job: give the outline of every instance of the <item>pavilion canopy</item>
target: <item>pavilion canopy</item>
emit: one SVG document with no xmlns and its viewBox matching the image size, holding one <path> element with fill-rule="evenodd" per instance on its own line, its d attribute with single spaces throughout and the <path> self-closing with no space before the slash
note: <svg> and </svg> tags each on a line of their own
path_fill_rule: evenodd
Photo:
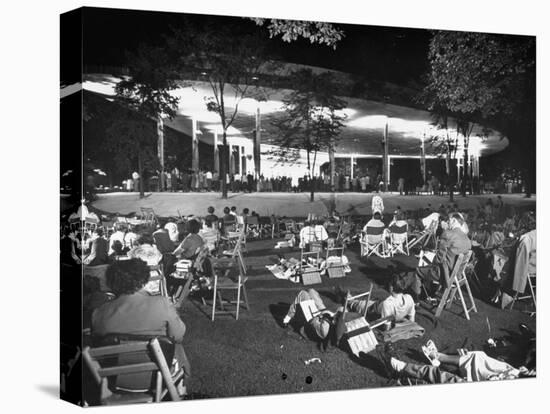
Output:
<svg viewBox="0 0 550 414">
<path fill-rule="evenodd" d="M 370 100 L 347 97 L 342 97 L 349 105 L 343 111 L 347 116 L 336 151 L 337 155 L 380 155 L 384 128 L 388 123 L 389 155 L 418 156 L 420 152 L 421 139 L 425 142 L 426 155 L 437 155 L 435 149 L 428 143 L 433 135 L 443 135 L 444 131 L 439 130 L 432 125 L 432 118 L 428 111 Z M 261 109 L 261 137 L 264 144 L 276 144 L 277 131 L 271 122 L 283 114 L 282 102 L 286 94 L 292 92 L 287 89 L 273 89 L 261 87 L 250 90 L 255 98 L 246 98 L 239 103 L 238 114 L 228 132 L 230 143 L 253 137 L 257 107 Z M 213 95 L 207 82 L 186 81 L 185 86 L 172 92 L 181 98 L 176 116 L 173 120 L 166 120 L 167 125 L 190 136 L 192 132 L 192 118 L 197 119 L 197 130 L 199 140 L 213 145 L 214 132 L 218 132 L 218 140 L 221 141 L 221 128 L 218 114 L 206 110 L 206 100 Z M 470 149 L 482 156 L 493 154 L 506 148 L 509 140 L 496 130 L 487 130 L 476 124 L 471 135 Z M 110 75 L 100 74 L 85 74 L 83 85 L 84 89 L 110 97 L 114 96 L 114 86 L 120 79 Z M 225 105 L 230 108 L 234 108 L 235 102 L 229 89 Z M 456 126 L 454 120 L 450 120 L 450 135 L 456 137 Z"/>
</svg>

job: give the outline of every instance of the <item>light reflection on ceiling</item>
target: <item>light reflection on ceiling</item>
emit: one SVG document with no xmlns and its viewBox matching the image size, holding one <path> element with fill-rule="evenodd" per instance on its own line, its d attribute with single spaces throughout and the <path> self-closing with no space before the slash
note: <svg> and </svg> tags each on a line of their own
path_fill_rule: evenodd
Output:
<svg viewBox="0 0 550 414">
<path fill-rule="evenodd" d="M 339 113 L 346 116 L 345 127 L 341 132 L 337 147 L 337 154 L 380 154 L 385 125 L 388 124 L 389 153 L 393 155 L 418 156 L 420 149 L 420 143 L 424 139 L 426 155 L 435 155 L 434 148 L 429 142 L 431 137 L 438 136 L 442 137 L 447 133 L 432 126 L 432 120 L 428 111 L 357 98 L 343 97 L 349 106 Z M 262 127 L 261 137 L 264 144 L 276 144 L 278 133 L 272 122 L 283 114 L 283 98 L 292 91 L 283 89 L 253 88 L 249 90 L 251 96 L 239 101 L 237 114 L 227 133 L 234 141 L 237 137 L 251 138 L 254 130 L 257 108 L 260 108 Z M 212 145 L 214 131 L 221 135 L 222 131 L 218 114 L 207 110 L 206 104 L 213 95 L 209 83 L 192 81 L 170 93 L 181 98 L 175 119 L 164 121 L 167 125 L 187 135 L 191 135 L 191 118 L 197 119 L 197 129 L 203 132 L 198 139 Z M 490 131 L 488 135 L 481 138 L 483 129 L 480 125 L 475 125 L 470 140 L 470 150 L 483 156 L 498 152 L 507 147 L 509 141 L 497 131 Z M 114 86 L 120 79 L 109 75 L 97 74 L 85 74 L 84 89 L 109 97 L 115 94 Z M 228 86 L 226 90 L 225 103 L 229 117 L 232 115 L 236 102 L 232 88 Z M 457 136 L 456 130 L 453 126 L 454 121 L 450 120 L 449 134 L 453 137 Z M 459 149 L 463 150 L 463 144 L 459 138 Z"/>
</svg>

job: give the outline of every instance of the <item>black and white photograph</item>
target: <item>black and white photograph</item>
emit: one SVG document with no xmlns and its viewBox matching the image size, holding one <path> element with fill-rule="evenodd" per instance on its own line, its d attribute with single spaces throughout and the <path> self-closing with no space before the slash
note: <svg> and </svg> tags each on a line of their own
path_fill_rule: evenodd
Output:
<svg viewBox="0 0 550 414">
<path fill-rule="evenodd" d="M 537 242 L 545 249 L 544 182 L 543 50 L 546 44 L 540 6 L 503 2 L 501 8 L 468 2 L 461 4 L 431 2 L 385 4 L 309 2 L 258 5 L 244 0 L 208 3 L 99 1 L 84 3 L 69 1 L 12 16 L 18 34 L 1 36 L 10 44 L 3 77 L 17 93 L 3 100 L 8 108 L 4 181 L 17 191 L 5 190 L 6 251 L 6 281 L 15 287 L 7 296 L 5 334 L 6 377 L 15 388 L 12 399 L 46 411 L 117 405 L 122 410 L 293 411 L 406 410 L 410 412 L 541 411 L 542 386 L 547 370 L 536 349 L 544 349 L 544 252 L 537 255 Z M 32 385 L 23 385 L 23 377 L 34 377 Z"/>
<path fill-rule="evenodd" d="M 60 245 L 62 310 L 82 306 L 61 325 L 61 397 L 84 406 L 122 404 L 517 379 L 536 377 L 536 36 L 521 35 L 137 10 L 84 7 L 61 15 L 61 72 Z"/>
</svg>

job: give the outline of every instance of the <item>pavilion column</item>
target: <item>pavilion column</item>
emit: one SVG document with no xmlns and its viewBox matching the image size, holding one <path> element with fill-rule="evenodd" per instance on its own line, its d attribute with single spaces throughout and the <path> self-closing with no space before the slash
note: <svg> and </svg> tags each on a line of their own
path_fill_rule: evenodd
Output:
<svg viewBox="0 0 550 414">
<path fill-rule="evenodd" d="M 422 180 L 423 180 L 422 184 L 423 186 L 426 182 L 426 164 L 425 149 L 424 138 L 422 138 L 421 143 L 421 151 L 420 164 Z"/>
<path fill-rule="evenodd" d="M 334 145 L 334 141 L 332 141 L 330 146 L 329 147 L 329 152 L 330 172 L 330 184 L 331 192 L 334 192 L 335 188 L 335 160 Z"/>
<path fill-rule="evenodd" d="M 218 136 L 217 131 L 215 131 L 213 132 L 214 138 L 214 171 L 219 173 L 219 165 L 220 167 L 218 140 Z"/>
<path fill-rule="evenodd" d="M 354 157 L 352 154 L 350 157 L 351 168 L 350 169 L 350 177 L 353 181 L 354 177 Z"/>
<path fill-rule="evenodd" d="M 253 149 L 254 149 L 253 153 L 255 172 L 256 179 L 259 180 L 261 173 L 261 114 L 259 106 L 257 109 L 255 123 L 256 123 L 255 128 L 254 145 Z"/>
<path fill-rule="evenodd" d="M 384 191 L 388 191 L 389 183 L 389 155 L 388 148 L 389 144 L 388 135 L 388 123 L 386 122 L 384 129 L 383 145 L 384 149 L 383 158 L 383 175 L 384 187 Z"/>
<path fill-rule="evenodd" d="M 197 131 L 197 121 L 193 116 L 192 121 L 192 170 L 196 173 L 199 169 L 199 149 Z"/>
<path fill-rule="evenodd" d="M 157 146 L 158 157 L 160 166 L 160 191 L 163 191 L 164 187 L 164 183 L 165 179 L 164 174 L 164 135 L 163 120 L 160 114 L 157 119 L 157 135 L 158 139 Z"/>
</svg>

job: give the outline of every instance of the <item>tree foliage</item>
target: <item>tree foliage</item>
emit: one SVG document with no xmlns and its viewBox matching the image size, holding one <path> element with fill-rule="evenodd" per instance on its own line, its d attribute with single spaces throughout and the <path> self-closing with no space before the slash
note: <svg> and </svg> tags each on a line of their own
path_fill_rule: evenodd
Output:
<svg viewBox="0 0 550 414">
<path fill-rule="evenodd" d="M 330 46 L 336 50 L 337 43 L 345 36 L 344 32 L 331 23 L 322 22 L 306 21 L 256 18 L 251 18 L 255 23 L 260 26 L 266 25 L 271 38 L 280 36 L 284 42 L 291 42 L 296 40 L 301 37 L 307 39 L 312 43 Z"/>
<path fill-rule="evenodd" d="M 212 94 L 204 97 L 206 109 L 219 115 L 223 139 L 223 148 L 227 148 L 227 131 L 239 114 L 239 105 L 244 98 L 253 98 L 260 99 L 262 94 L 257 82 L 262 68 L 269 64 L 265 56 L 265 39 L 257 33 L 239 33 L 238 29 L 233 26 L 215 26 L 208 23 L 198 28 L 190 22 L 182 29 L 174 29 L 172 35 L 167 38 L 169 50 L 177 56 L 177 66 L 180 73 L 194 73 L 195 77 L 203 80 L 209 84 Z M 223 155 L 220 160 L 220 177 L 224 177 L 227 172 L 227 161 Z M 226 180 L 222 179 L 222 197 L 227 198 Z M 220 154 L 226 154 L 223 149 Z"/>
<path fill-rule="evenodd" d="M 272 122 L 280 134 L 276 140 L 277 144 L 284 148 L 296 148 L 305 150 L 307 154 L 308 169 L 310 176 L 315 167 L 317 152 L 334 148 L 344 124 L 346 117 L 342 110 L 346 107 L 346 102 L 336 96 L 336 87 L 330 73 L 314 74 L 310 69 L 302 69 L 292 73 L 294 85 L 293 90 L 283 100 L 284 116 Z M 314 196 L 312 183 L 311 188 L 311 200 L 313 201 Z M 310 159 L 313 153 L 313 161 Z"/>
<path fill-rule="evenodd" d="M 534 38 L 480 33 L 436 31 L 431 39 L 429 51 L 430 70 L 428 87 L 435 95 L 434 104 L 445 107 L 449 111 L 466 114 L 477 114 L 484 119 L 499 114 L 512 114 L 523 98 L 525 78 L 534 67 Z"/>
<path fill-rule="evenodd" d="M 144 196 L 143 179 L 143 170 L 145 163 L 152 162 L 155 158 L 155 153 L 157 134 L 155 123 L 160 117 L 174 118 L 178 106 L 179 98 L 169 92 L 179 87 L 175 81 L 175 73 L 165 51 L 161 48 L 142 44 L 135 53 L 127 53 L 127 60 L 130 76 L 118 82 L 115 88 L 116 95 L 115 102 L 122 108 L 108 131 L 109 147 L 123 160 L 129 160 L 128 154 L 135 153 L 137 157 L 137 167 L 140 177 L 140 196 Z"/>
<path fill-rule="evenodd" d="M 135 53 L 127 53 L 127 60 L 130 76 L 116 84 L 117 101 L 127 107 L 148 118 L 155 119 L 160 115 L 169 117 L 170 119 L 174 117 L 178 106 L 179 98 L 169 93 L 178 87 L 176 80 L 176 74 L 166 52 L 163 48 L 142 44 Z"/>
</svg>

